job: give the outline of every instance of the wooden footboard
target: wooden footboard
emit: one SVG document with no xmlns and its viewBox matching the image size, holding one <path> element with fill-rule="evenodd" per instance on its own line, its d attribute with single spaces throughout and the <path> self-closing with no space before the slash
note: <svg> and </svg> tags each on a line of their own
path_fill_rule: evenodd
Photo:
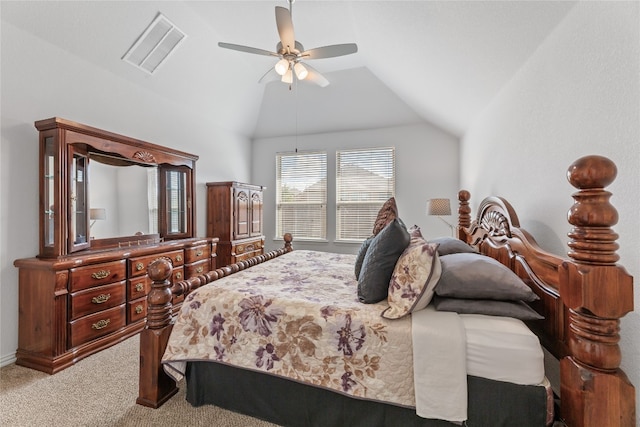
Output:
<svg viewBox="0 0 640 427">
<path fill-rule="evenodd" d="M 546 320 L 529 323 L 545 347 L 560 360 L 561 392 L 560 414 L 566 425 L 584 427 L 621 426 L 635 427 L 635 390 L 620 367 L 621 355 L 619 344 L 620 318 L 633 310 L 633 279 L 622 266 L 617 265 L 617 234 L 610 228 L 618 222 L 617 210 L 609 203 L 611 193 L 603 189 L 616 178 L 616 165 L 608 159 L 600 156 L 587 156 L 576 161 L 568 169 L 568 181 L 579 190 L 573 196 L 575 201 L 568 214 L 568 220 L 571 225 L 568 258 L 563 258 L 543 251 L 526 231 L 520 228 L 519 220 L 512 206 L 503 198 L 491 197 L 481 202 L 476 219 L 471 221 L 469 205 L 470 193 L 464 190 L 459 192 L 459 214 L 458 237 L 512 269 L 536 292 L 541 299 L 532 305 Z"/>
<path fill-rule="evenodd" d="M 141 333 L 140 341 L 139 395 L 136 402 L 141 405 L 154 408 L 158 408 L 178 391 L 175 381 L 164 372 L 161 362 L 173 325 L 172 320 L 172 306 L 171 301 L 173 295 L 186 295 L 197 288 L 221 278 L 282 255 L 291 251 L 292 235 L 285 234 L 283 248 L 208 272 L 202 275 L 170 285 L 169 279 L 173 270 L 169 259 L 159 258 L 150 263 L 148 267 L 148 273 L 153 283 L 147 299 L 148 303 L 147 325 Z"/>
</svg>

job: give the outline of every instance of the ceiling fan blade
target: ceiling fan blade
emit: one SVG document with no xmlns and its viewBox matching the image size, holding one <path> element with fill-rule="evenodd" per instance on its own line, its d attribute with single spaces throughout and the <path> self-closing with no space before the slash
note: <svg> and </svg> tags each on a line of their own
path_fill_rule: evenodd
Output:
<svg viewBox="0 0 640 427">
<path fill-rule="evenodd" d="M 290 11 L 283 7 L 277 6 L 275 7 L 276 21 L 279 36 L 283 47 L 285 50 L 288 46 L 291 51 L 295 48 L 295 38 L 292 20 Z"/>
<path fill-rule="evenodd" d="M 325 87 L 329 85 L 329 81 L 321 74 L 317 70 L 306 63 L 303 66 L 307 69 L 308 73 L 304 81 L 309 81 L 316 84 L 321 87 Z"/>
<path fill-rule="evenodd" d="M 280 57 L 277 53 L 261 49 L 241 45 L 219 42 L 217 46 L 224 48 L 249 53 L 262 55 Z"/>
<path fill-rule="evenodd" d="M 301 56 L 306 59 L 318 59 L 335 57 L 347 55 L 351 54 L 356 53 L 358 49 L 356 43 L 350 43 L 344 44 L 333 45 L 310 49 L 302 53 Z"/>
</svg>

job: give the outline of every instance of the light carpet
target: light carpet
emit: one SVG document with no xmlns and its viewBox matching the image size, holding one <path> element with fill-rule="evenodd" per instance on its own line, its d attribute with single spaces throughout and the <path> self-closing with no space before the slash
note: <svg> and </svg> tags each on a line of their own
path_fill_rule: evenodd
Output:
<svg viewBox="0 0 640 427">
<path fill-rule="evenodd" d="M 84 359 L 72 366 L 54 375 L 50 375 L 13 364 L 0 369 L 0 425 L 10 427 L 54 426 L 58 427 L 77 426 L 122 426 L 132 427 L 155 426 L 177 426 L 182 425 L 216 427 L 272 427 L 276 425 L 213 406 L 193 407 L 185 399 L 185 383 L 179 383 L 180 391 L 161 407 L 157 409 L 146 408 L 135 403 L 138 393 L 139 345 L 139 334 L 119 344 Z"/>
</svg>

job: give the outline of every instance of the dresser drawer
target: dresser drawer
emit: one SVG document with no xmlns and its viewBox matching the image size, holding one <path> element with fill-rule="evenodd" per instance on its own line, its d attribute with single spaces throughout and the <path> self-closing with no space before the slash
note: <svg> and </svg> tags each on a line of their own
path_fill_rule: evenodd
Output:
<svg viewBox="0 0 640 427">
<path fill-rule="evenodd" d="M 130 301 L 136 299 L 146 296 L 149 292 L 151 288 L 151 279 L 146 275 L 144 276 L 138 277 L 128 280 L 128 286 L 127 299 Z"/>
<path fill-rule="evenodd" d="M 231 263 L 236 263 L 238 262 L 247 260 L 255 256 L 261 255 L 263 254 L 262 250 L 256 250 L 256 251 L 241 253 L 243 254 L 237 255 L 232 257 Z"/>
<path fill-rule="evenodd" d="M 261 251 L 263 246 L 262 239 L 255 239 L 257 240 L 243 242 L 239 243 L 232 244 L 232 253 L 236 255 L 236 257 L 243 254 L 248 253 L 253 253 L 257 251 Z"/>
<path fill-rule="evenodd" d="M 161 257 L 165 257 L 170 259 L 175 270 L 175 268 L 184 264 L 184 251 L 182 249 L 174 251 L 161 253 L 145 256 L 131 258 L 129 261 L 129 276 L 132 277 L 141 276 L 146 274 L 148 265 L 153 261 Z"/>
<path fill-rule="evenodd" d="M 147 310 L 147 298 L 141 298 L 137 300 L 127 303 L 127 309 L 128 323 L 133 323 L 141 320 L 146 318 Z"/>
<path fill-rule="evenodd" d="M 74 321 L 70 322 L 69 326 L 70 330 L 70 341 L 71 347 L 75 347 L 99 337 L 106 335 L 119 329 L 126 325 L 126 305 L 122 304 L 116 307 L 83 317 Z"/>
<path fill-rule="evenodd" d="M 93 313 L 122 304 L 126 299 L 126 282 L 122 281 L 118 283 L 100 286 L 71 294 L 70 301 L 70 320 L 74 320 L 91 313 Z"/>
<path fill-rule="evenodd" d="M 74 268 L 70 269 L 70 291 L 74 292 L 96 286 L 114 282 L 118 282 L 126 279 L 126 260 L 120 260 L 107 263 L 98 264 Z"/>
<path fill-rule="evenodd" d="M 185 267 L 181 266 L 180 267 L 174 268 L 172 272 L 172 277 L 171 282 L 172 284 L 180 281 L 185 280 L 184 272 L 184 268 Z"/>
<path fill-rule="evenodd" d="M 200 275 L 209 271 L 210 269 L 210 259 L 206 259 L 199 262 L 192 264 L 184 266 L 185 276 L 187 279 L 193 277 Z"/>
<path fill-rule="evenodd" d="M 205 245 L 201 245 L 196 247 L 190 248 L 185 249 L 185 264 L 190 264 L 198 262 L 203 260 L 207 260 L 210 258 L 211 252 L 210 246 L 207 244 Z"/>
</svg>

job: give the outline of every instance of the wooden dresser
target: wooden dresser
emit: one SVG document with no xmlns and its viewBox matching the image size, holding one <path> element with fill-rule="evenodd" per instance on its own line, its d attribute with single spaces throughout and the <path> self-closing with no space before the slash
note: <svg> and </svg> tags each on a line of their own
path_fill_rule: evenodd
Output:
<svg viewBox="0 0 640 427">
<path fill-rule="evenodd" d="M 263 216 L 263 193 L 266 188 L 262 186 L 242 183 L 233 181 L 229 182 L 215 182 L 207 183 L 207 236 L 219 238 L 217 258 L 219 266 L 229 265 L 264 253 Z"/>
<path fill-rule="evenodd" d="M 15 260 L 14 265 L 19 268 L 19 328 L 17 364 L 52 373 L 68 367 L 80 359 L 125 339 L 143 329 L 147 315 L 147 297 L 152 285 L 146 271 L 149 263 L 160 257 L 169 259 L 173 267 L 171 281 L 181 281 L 216 268 L 216 238 L 197 238 L 195 230 L 195 167 L 198 156 L 60 118 L 54 117 L 34 122 L 39 134 L 39 252 L 37 257 Z M 174 314 L 182 301 L 175 299 Z"/>
<path fill-rule="evenodd" d="M 216 268 L 216 239 L 185 239 L 170 242 L 112 250 L 98 251 L 55 259 L 32 258 L 15 260 L 14 265 L 19 268 L 19 340 L 17 354 L 17 364 L 49 373 L 55 373 L 73 364 L 84 357 L 106 348 L 135 334 L 144 328 L 147 312 L 147 295 L 151 287 L 151 282 L 147 274 L 147 265 L 159 257 L 170 258 L 173 267 L 172 282 L 186 279 Z M 180 308 L 181 300 L 174 300 L 174 313 Z"/>
</svg>

